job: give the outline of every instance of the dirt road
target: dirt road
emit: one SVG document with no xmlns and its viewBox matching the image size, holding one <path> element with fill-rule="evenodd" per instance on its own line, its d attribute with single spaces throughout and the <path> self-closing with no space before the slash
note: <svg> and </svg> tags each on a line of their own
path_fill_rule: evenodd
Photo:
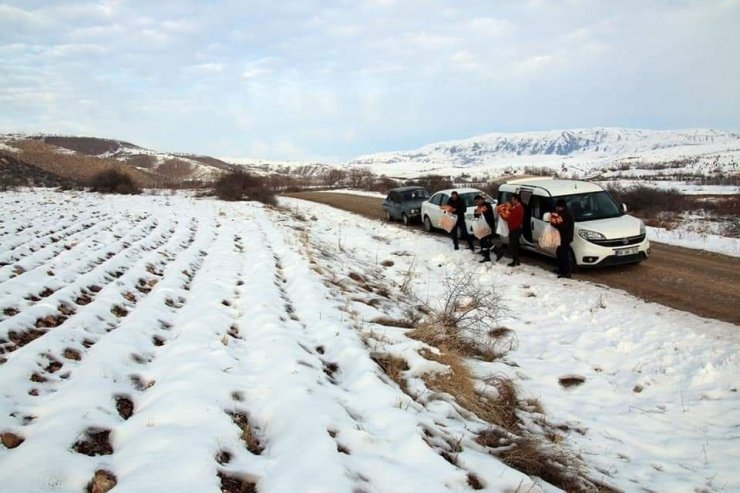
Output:
<svg viewBox="0 0 740 493">
<path fill-rule="evenodd" d="M 621 266 L 579 271 L 574 277 L 624 290 L 647 301 L 654 302 L 707 317 L 740 324 L 740 259 L 723 255 L 688 249 L 652 242 L 652 256 L 639 265 Z M 355 195 L 317 192 L 302 192 L 288 195 L 298 198 L 314 201 L 357 213 L 369 218 L 385 220 L 381 206 L 382 199 Z M 543 256 L 532 253 L 523 256 L 525 262 L 550 270 L 555 267 L 555 261 Z"/>
</svg>

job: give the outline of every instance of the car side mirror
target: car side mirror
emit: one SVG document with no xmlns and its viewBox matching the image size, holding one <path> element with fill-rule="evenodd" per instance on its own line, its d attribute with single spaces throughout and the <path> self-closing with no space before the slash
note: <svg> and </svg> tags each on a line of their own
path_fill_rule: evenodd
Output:
<svg viewBox="0 0 740 493">
<path fill-rule="evenodd" d="M 620 205 L 622 205 L 622 209 L 624 213 L 627 213 L 628 211 L 627 205 L 623 203 Z"/>
</svg>

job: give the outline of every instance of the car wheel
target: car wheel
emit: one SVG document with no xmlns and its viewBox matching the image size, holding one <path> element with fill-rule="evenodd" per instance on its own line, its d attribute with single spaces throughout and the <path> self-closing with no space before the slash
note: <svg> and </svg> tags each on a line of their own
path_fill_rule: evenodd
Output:
<svg viewBox="0 0 740 493">
<path fill-rule="evenodd" d="M 402 216 L 402 220 L 405 225 L 409 225 L 410 221 L 409 218 L 406 213 L 403 213 Z"/>
<path fill-rule="evenodd" d="M 390 211 L 386 210 L 385 213 L 387 222 L 388 221 L 392 221 L 392 217 L 390 213 Z"/>
<path fill-rule="evenodd" d="M 431 221 L 428 216 L 425 216 L 423 222 L 425 231 L 430 232 L 432 232 L 433 228 Z"/>
</svg>

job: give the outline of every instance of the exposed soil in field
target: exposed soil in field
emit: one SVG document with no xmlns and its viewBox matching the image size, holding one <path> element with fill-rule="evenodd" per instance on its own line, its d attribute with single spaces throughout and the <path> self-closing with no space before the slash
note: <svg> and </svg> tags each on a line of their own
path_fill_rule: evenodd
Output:
<svg viewBox="0 0 740 493">
<path fill-rule="evenodd" d="M 624 290 L 647 301 L 658 303 L 702 316 L 740 324 L 740 259 L 728 256 L 652 242 L 652 256 L 641 264 L 586 270 L 576 273 L 573 277 Z M 368 218 L 384 220 L 381 198 L 321 192 L 302 192 L 287 195 L 294 197 L 321 203 L 360 214 Z M 550 270 L 555 267 L 555 261 L 533 253 L 524 253 L 523 258 L 526 263 Z M 413 229 L 421 229 L 416 224 Z"/>
</svg>

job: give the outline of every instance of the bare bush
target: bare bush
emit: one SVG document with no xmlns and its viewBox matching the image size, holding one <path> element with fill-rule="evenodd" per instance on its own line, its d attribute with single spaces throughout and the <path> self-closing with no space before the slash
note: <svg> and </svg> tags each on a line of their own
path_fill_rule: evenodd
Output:
<svg viewBox="0 0 740 493">
<path fill-rule="evenodd" d="M 619 202 L 627 204 L 630 210 L 636 214 L 645 217 L 654 216 L 662 212 L 682 212 L 691 209 L 692 205 L 692 201 L 690 197 L 682 194 L 676 189 L 663 190 L 644 186 L 639 186 L 631 188 L 624 188 L 616 186 L 608 186 L 607 191 Z"/>
<path fill-rule="evenodd" d="M 404 186 L 420 186 L 432 193 L 445 189 L 453 188 L 454 184 L 449 177 L 440 175 L 425 175 L 425 176 L 404 182 Z"/>
<path fill-rule="evenodd" d="M 272 205 L 276 204 L 274 193 L 267 185 L 264 178 L 246 173 L 242 171 L 235 171 L 222 176 L 215 182 L 213 191 L 218 198 L 229 201 L 252 200 Z"/>
<path fill-rule="evenodd" d="M 430 312 L 425 324 L 447 337 L 460 337 L 463 333 L 477 336 L 495 325 L 503 314 L 505 310 L 503 300 L 494 287 L 484 287 L 480 285 L 477 273 L 464 267 L 460 267 L 453 273 L 442 280 L 443 286 L 443 291 L 438 304 L 424 303 Z"/>
<path fill-rule="evenodd" d="M 132 177 L 120 169 L 113 168 L 99 172 L 90 179 L 90 186 L 94 192 L 113 194 L 137 194 L 142 193 L 140 189 L 135 183 Z"/>
</svg>

